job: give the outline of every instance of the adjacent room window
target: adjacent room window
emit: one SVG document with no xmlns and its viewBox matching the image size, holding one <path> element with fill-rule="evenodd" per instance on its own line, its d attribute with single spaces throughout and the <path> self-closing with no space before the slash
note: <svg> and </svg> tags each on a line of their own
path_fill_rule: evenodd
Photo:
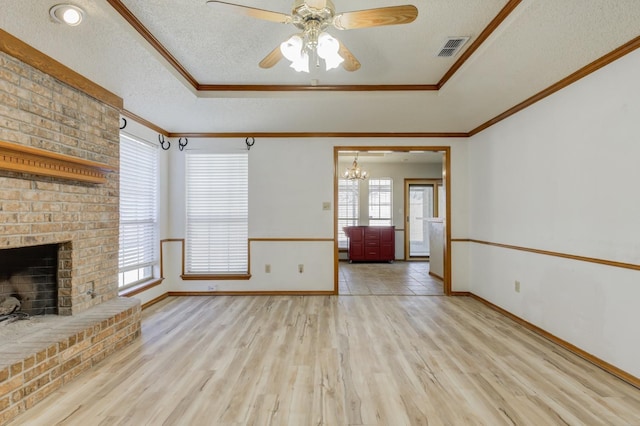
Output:
<svg viewBox="0 0 640 426">
<path fill-rule="evenodd" d="M 248 268 L 248 153 L 200 153 L 186 155 L 186 272 L 190 274 L 247 274 Z"/>
<path fill-rule="evenodd" d="M 392 225 L 392 178 L 379 178 L 377 179 L 369 179 L 369 226 L 388 226 Z"/>
<path fill-rule="evenodd" d="M 340 178 L 338 184 L 338 248 L 347 248 L 347 238 L 343 230 L 344 226 L 357 226 L 359 221 L 359 181 Z"/>
<path fill-rule="evenodd" d="M 122 134 L 120 140 L 120 197 L 119 252 L 119 288 L 122 289 L 152 279 L 154 275 L 154 268 L 158 262 L 157 254 L 158 236 L 157 208 L 158 186 L 158 166 L 159 156 L 157 146 Z"/>
</svg>

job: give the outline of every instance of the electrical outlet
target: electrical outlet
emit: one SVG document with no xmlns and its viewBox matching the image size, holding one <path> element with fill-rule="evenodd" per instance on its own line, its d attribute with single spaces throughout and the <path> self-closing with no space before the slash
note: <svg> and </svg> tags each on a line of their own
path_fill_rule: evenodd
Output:
<svg viewBox="0 0 640 426">
<path fill-rule="evenodd" d="M 299 264 L 298 267 L 298 269 L 299 273 L 303 273 L 304 271 L 304 266 L 303 264 Z"/>
<path fill-rule="evenodd" d="M 271 273 L 271 265 L 269 264 L 265 264 L 265 273 Z"/>
<path fill-rule="evenodd" d="M 520 291 L 521 285 L 520 281 L 516 280 L 515 283 L 515 292 L 519 293 Z"/>
</svg>

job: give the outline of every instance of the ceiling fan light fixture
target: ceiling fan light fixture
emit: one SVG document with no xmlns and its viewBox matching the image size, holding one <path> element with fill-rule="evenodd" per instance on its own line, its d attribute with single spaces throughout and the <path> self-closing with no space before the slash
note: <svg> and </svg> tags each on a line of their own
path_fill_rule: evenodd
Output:
<svg viewBox="0 0 640 426">
<path fill-rule="evenodd" d="M 341 65 L 347 71 L 351 72 L 360 69 L 361 64 L 343 43 L 323 32 L 329 27 L 341 30 L 345 30 L 412 23 L 416 18 L 419 10 L 413 5 L 407 5 L 380 7 L 336 14 L 332 0 L 294 0 L 293 8 L 290 14 L 286 14 L 227 2 L 222 0 L 207 0 L 206 3 L 220 10 L 232 11 L 234 13 L 272 22 L 292 24 L 303 32 L 295 40 L 291 39 L 272 50 L 258 65 L 263 69 L 271 68 L 280 60 L 285 57 L 292 62 L 291 67 L 298 71 L 309 72 L 309 58 L 313 61 L 314 66 L 319 67 L 320 58 L 324 60 L 327 71 Z M 298 50 L 298 42 L 302 43 Z"/>
<path fill-rule="evenodd" d="M 304 41 L 300 35 L 296 34 L 291 37 L 280 45 L 280 49 L 284 57 L 290 61 L 292 61 L 290 67 L 299 72 L 309 72 L 309 58 L 304 48 Z"/>
<path fill-rule="evenodd" d="M 303 52 L 300 57 L 297 61 L 291 63 L 290 67 L 294 69 L 295 71 L 300 72 L 304 72 L 309 73 L 309 58 L 307 53 Z"/>
<path fill-rule="evenodd" d="M 283 56 L 292 63 L 289 66 L 298 72 L 304 72 L 309 73 L 309 52 L 324 60 L 326 71 L 339 67 L 345 59 L 339 55 L 340 42 L 329 34 L 323 31 L 319 36 L 312 34 L 296 34 L 291 37 L 280 45 L 280 50 Z"/>
<path fill-rule="evenodd" d="M 339 41 L 326 32 L 322 32 L 318 37 L 317 52 L 319 57 L 325 61 L 326 70 L 334 69 L 341 65 L 344 60 L 339 54 L 340 45 Z"/>
</svg>

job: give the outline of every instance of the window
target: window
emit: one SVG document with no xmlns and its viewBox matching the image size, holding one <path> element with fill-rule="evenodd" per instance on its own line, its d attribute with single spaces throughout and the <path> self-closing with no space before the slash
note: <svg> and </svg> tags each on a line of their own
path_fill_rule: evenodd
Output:
<svg viewBox="0 0 640 426">
<path fill-rule="evenodd" d="M 121 134 L 120 141 L 120 207 L 119 242 L 119 288 L 121 289 L 153 278 L 154 266 L 158 263 L 156 246 L 158 245 L 157 228 L 158 165 L 159 157 L 157 146 Z"/>
<path fill-rule="evenodd" d="M 380 178 L 378 179 L 369 179 L 369 226 L 388 226 L 392 225 L 392 178 Z"/>
<path fill-rule="evenodd" d="M 347 248 L 347 238 L 343 230 L 344 227 L 349 226 L 357 226 L 359 221 L 359 181 L 340 178 L 338 184 L 338 248 Z"/>
<path fill-rule="evenodd" d="M 248 153 L 230 153 L 204 154 L 186 154 L 186 272 L 193 274 L 247 274 L 248 268 Z"/>
</svg>

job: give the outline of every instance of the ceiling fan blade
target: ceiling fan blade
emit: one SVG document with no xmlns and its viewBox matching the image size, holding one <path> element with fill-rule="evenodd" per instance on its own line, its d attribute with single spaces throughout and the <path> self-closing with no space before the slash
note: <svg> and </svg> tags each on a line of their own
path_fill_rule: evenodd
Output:
<svg viewBox="0 0 640 426">
<path fill-rule="evenodd" d="M 213 0 L 209 0 L 206 2 L 217 10 L 221 11 L 234 13 L 259 19 L 280 23 L 290 23 L 292 19 L 291 16 L 281 13 L 234 4 Z"/>
<path fill-rule="evenodd" d="M 309 7 L 321 10 L 326 7 L 326 0 L 306 0 L 305 2 Z"/>
<path fill-rule="evenodd" d="M 345 30 L 389 25 L 406 24 L 414 21 L 418 15 L 418 11 L 416 7 L 412 5 L 404 5 L 400 6 L 396 6 L 347 12 L 334 16 L 333 25 L 338 29 Z"/>
<path fill-rule="evenodd" d="M 266 69 L 270 68 L 277 64 L 283 57 L 283 55 L 281 51 L 280 46 L 278 46 L 270 52 L 259 64 L 260 67 Z"/>
<path fill-rule="evenodd" d="M 360 62 L 353 55 L 347 47 L 341 42 L 339 42 L 339 47 L 338 54 L 345 60 L 342 62 L 342 66 L 345 70 L 350 72 L 357 71 L 361 66 Z"/>
</svg>

